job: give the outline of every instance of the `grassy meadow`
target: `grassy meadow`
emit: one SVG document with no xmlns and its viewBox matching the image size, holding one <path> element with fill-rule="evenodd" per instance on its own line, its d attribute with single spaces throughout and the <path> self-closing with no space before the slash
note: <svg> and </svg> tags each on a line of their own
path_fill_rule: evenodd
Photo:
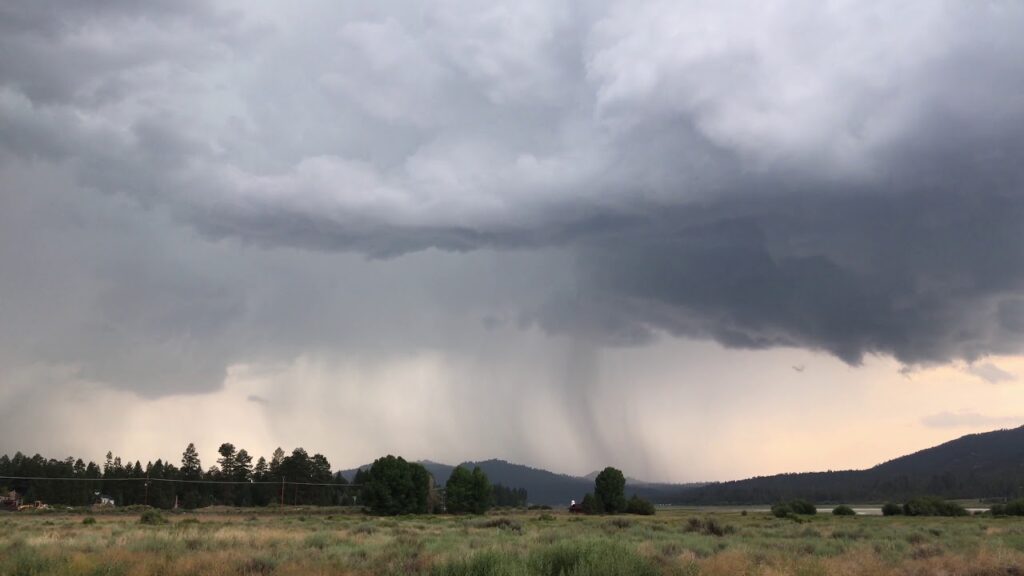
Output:
<svg viewBox="0 0 1024 576">
<path fill-rule="evenodd" d="M 502 511 L 475 517 L 430 516 L 382 518 L 342 509 L 289 509 L 282 512 L 222 509 L 164 515 L 153 524 L 142 524 L 139 512 L 66 512 L 0 513 L 0 575 L 145 576 L 389 574 L 464 575 L 742 575 L 1024 575 L 1024 518 L 965 517 L 961 518 L 835 517 L 826 512 L 799 522 L 758 512 L 668 510 L 651 517 L 586 517 L 546 511 Z"/>
</svg>

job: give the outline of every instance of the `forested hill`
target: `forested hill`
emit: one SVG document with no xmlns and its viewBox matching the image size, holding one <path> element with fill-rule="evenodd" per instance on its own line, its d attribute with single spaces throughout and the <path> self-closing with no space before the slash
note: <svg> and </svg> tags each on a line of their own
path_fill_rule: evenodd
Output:
<svg viewBox="0 0 1024 576">
<path fill-rule="evenodd" d="M 491 482 L 510 487 L 526 489 L 530 504 L 544 504 L 554 506 L 567 506 L 571 500 L 581 500 L 584 494 L 594 490 L 594 479 L 562 474 L 496 459 L 475 462 L 465 462 L 460 465 L 470 469 L 478 465 L 485 473 Z M 665 503 L 671 501 L 679 491 L 690 485 L 650 483 L 627 480 L 626 495 L 636 495 L 656 503 Z M 447 480 L 454 466 L 428 461 L 419 462 L 431 473 L 438 484 L 443 485 Z M 356 468 L 342 472 L 350 481 L 354 476 Z"/>
<path fill-rule="evenodd" d="M 950 498 L 1024 497 L 1024 427 L 1014 429 L 969 435 L 940 445 L 889 461 L 866 470 L 787 474 L 710 484 L 697 488 L 680 491 L 674 501 L 684 504 L 767 504 L 790 498 L 804 498 L 819 502 L 865 502 L 906 499 L 913 496 L 927 494 Z"/>
</svg>

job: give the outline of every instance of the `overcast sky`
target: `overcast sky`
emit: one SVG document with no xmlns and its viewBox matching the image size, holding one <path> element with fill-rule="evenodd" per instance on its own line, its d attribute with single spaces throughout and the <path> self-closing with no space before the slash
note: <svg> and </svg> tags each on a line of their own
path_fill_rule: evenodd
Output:
<svg viewBox="0 0 1024 576">
<path fill-rule="evenodd" d="M 1024 39 L 1024 4 L 1012 1 L 644 1 L 338 2 L 42 0 L 0 3 L 0 449 L 99 459 L 109 450 L 131 459 L 177 458 L 191 441 L 211 465 L 218 444 L 227 440 L 258 454 L 299 445 L 325 454 L 338 469 L 360 465 L 386 453 L 450 462 L 497 457 L 575 474 L 614 464 L 635 477 L 680 481 L 725 479 L 778 472 L 866 466 L 970 432 L 1024 424 Z"/>
</svg>

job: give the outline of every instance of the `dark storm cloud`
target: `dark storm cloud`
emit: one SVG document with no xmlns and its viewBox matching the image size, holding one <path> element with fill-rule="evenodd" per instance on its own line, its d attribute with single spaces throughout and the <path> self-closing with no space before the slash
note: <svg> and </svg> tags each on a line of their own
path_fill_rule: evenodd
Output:
<svg viewBox="0 0 1024 576">
<path fill-rule="evenodd" d="M 1020 335 L 1007 328 L 1008 311 L 1024 283 L 1024 198 L 980 192 L 931 191 L 914 194 L 864 194 L 836 197 L 780 197 L 747 200 L 735 206 L 695 207 L 651 218 L 647 225 L 582 246 L 579 268 L 584 287 L 577 300 L 597 299 L 594 311 L 565 306 L 541 319 L 552 329 L 579 330 L 578 315 L 608 320 L 583 330 L 598 337 L 636 335 L 642 342 L 647 336 L 642 327 L 656 327 L 680 334 L 712 337 L 727 345 L 743 347 L 797 346 L 828 350 L 848 362 L 858 363 L 866 353 L 892 354 L 906 363 L 941 361 L 956 357 L 972 359 L 990 352 L 1012 353 L 1023 343 Z"/>
<path fill-rule="evenodd" d="M 297 355 L 308 349 L 416 347 L 443 334 L 480 329 L 480 317 L 518 318 L 551 331 L 611 345 L 641 345 L 664 331 L 745 347 L 797 346 L 828 351 L 853 364 L 876 352 L 911 364 L 1018 351 L 1024 337 L 1024 112 L 1023 7 L 1015 3 L 933 2 L 828 4 L 797 1 L 779 4 L 566 2 L 473 3 L 452 1 L 421 11 L 390 3 L 198 3 L 44 2 L 5 6 L 0 13 L 0 191 L 8 242 L 28 237 L 47 260 L 9 248 L 4 257 L 5 272 L 8 355 L 80 366 L 85 376 L 150 393 L 209 389 L 231 362 Z M 83 289 L 62 291 L 57 309 L 25 313 L 43 299 L 40 289 L 71 282 Z M 451 292 L 459 295 L 438 309 L 457 320 L 405 322 Z M 412 298 L 407 289 L 435 269 L 447 270 Z M 489 270 L 493 249 L 517 264 L 515 270 Z M 379 268 L 340 252 L 392 259 Z M 464 333 L 444 344 L 457 349 L 473 339 Z"/>
</svg>

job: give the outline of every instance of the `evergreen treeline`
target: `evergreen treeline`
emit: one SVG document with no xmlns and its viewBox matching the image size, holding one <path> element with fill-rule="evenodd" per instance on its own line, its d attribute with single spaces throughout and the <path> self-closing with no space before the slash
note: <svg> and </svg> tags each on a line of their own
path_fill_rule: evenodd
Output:
<svg viewBox="0 0 1024 576">
<path fill-rule="evenodd" d="M 448 512 L 458 514 L 483 514 L 489 509 L 493 502 L 494 493 L 488 478 L 480 467 L 476 467 L 471 471 L 458 465 L 453 470 L 446 484 L 445 507 Z"/>
<path fill-rule="evenodd" d="M 244 449 L 237 449 L 233 444 L 225 443 L 219 447 L 216 464 L 204 470 L 198 453 L 192 443 L 182 453 L 180 466 L 159 459 L 154 462 L 125 461 L 108 452 L 102 465 L 68 457 L 64 460 L 46 459 L 38 454 L 30 457 L 18 452 L 12 457 L 0 456 L 0 476 L 43 478 L 74 478 L 78 481 L 16 480 L 0 479 L 0 493 L 16 489 L 26 502 L 41 501 L 51 504 L 82 506 L 96 503 L 98 493 L 112 497 L 117 505 L 147 504 L 160 508 L 172 508 L 176 501 L 181 508 L 193 508 L 212 505 L 259 506 L 283 502 L 288 505 L 346 505 L 354 503 L 355 492 L 341 474 L 333 474 L 328 460 L 321 454 L 310 455 L 301 447 L 288 454 L 278 447 L 269 461 L 262 457 L 256 460 Z M 310 486 L 301 484 L 327 484 L 323 486 Z"/>
<path fill-rule="evenodd" d="M 378 459 L 368 468 L 357 471 L 351 486 L 340 472 L 333 473 L 327 459 L 321 454 L 310 455 L 300 447 L 287 455 L 278 447 L 269 461 L 262 457 L 255 461 L 246 450 L 225 442 L 219 449 L 216 464 L 204 470 L 196 447 L 190 443 L 182 454 L 180 466 L 160 460 L 143 465 L 139 462 L 124 462 L 109 452 L 102 466 L 70 458 L 64 460 L 46 459 L 39 455 L 28 457 L 19 452 L 12 457 L 0 456 L 0 477 L 17 477 L 10 479 L 0 478 L 0 494 L 14 488 L 26 502 L 40 501 L 54 505 L 84 506 L 96 503 L 99 495 L 111 497 L 118 506 L 145 504 L 159 508 L 195 508 L 213 505 L 246 506 L 287 505 L 359 505 L 376 514 L 389 515 L 441 512 L 446 506 L 433 478 L 423 465 L 390 455 Z M 526 506 L 527 490 L 490 484 L 480 467 L 470 472 L 459 469 L 446 483 L 450 497 L 448 511 L 459 513 L 483 513 L 494 503 L 511 506 Z"/>
<path fill-rule="evenodd" d="M 523 507 L 528 505 L 528 494 L 526 488 L 514 488 L 505 486 L 500 483 L 496 483 L 492 485 L 492 492 L 493 504 L 498 507 Z"/>
</svg>

